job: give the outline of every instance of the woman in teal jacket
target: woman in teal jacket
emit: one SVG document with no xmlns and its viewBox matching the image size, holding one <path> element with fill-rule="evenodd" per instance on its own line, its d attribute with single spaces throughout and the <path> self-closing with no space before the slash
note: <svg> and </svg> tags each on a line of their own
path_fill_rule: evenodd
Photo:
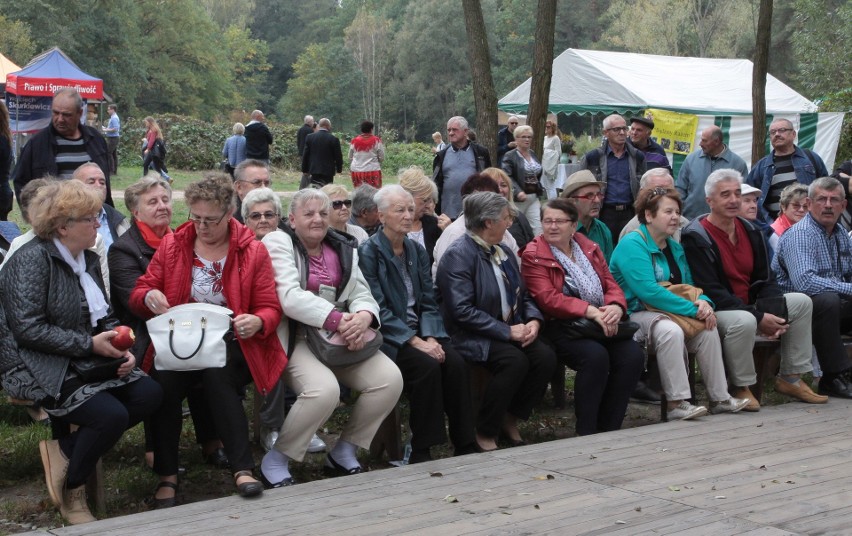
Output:
<svg viewBox="0 0 852 536">
<path fill-rule="evenodd" d="M 631 319 L 641 326 L 636 335 L 644 339 L 648 348 L 655 351 L 660 370 L 661 381 L 668 403 L 668 416 L 670 420 L 692 419 L 706 414 L 707 408 L 690 404 L 687 399 L 691 398 L 685 361 L 686 350 L 695 353 L 709 396 L 711 413 L 737 412 L 747 405 L 748 400 L 731 398 L 728 394 L 721 349 L 712 302 L 703 294 L 693 301 L 679 296 L 659 284 L 667 281 L 672 284 L 694 284 L 682 246 L 670 238 L 680 226 L 681 199 L 674 188 L 643 189 L 639 194 L 635 206 L 641 227 L 620 240 L 612 256 L 610 265 L 613 276 L 624 291 Z M 704 323 L 704 329 L 688 339 L 682 329 L 664 313 L 670 313 L 696 319 Z M 662 311 L 653 313 L 646 306 Z"/>
</svg>

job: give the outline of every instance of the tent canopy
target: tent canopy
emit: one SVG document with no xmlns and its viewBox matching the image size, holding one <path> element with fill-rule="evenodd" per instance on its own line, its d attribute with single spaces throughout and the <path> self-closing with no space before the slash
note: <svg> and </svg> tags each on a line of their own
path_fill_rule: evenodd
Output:
<svg viewBox="0 0 852 536">
<path fill-rule="evenodd" d="M 14 63 L 1 53 L 0 56 L 0 75 L 4 84 L 6 79 L 7 74 L 15 72 L 20 70 L 20 67 Z"/>
<path fill-rule="evenodd" d="M 725 115 L 752 115 L 752 62 L 748 60 L 695 58 L 572 49 L 567 49 L 554 60 L 548 111 L 555 113 L 605 113 L 638 114 L 646 108 L 657 108 L 692 114 Z M 766 110 L 768 114 L 792 114 L 817 112 L 816 105 L 769 74 L 766 86 Z M 527 111 L 531 85 L 531 77 L 497 102 L 500 109 L 508 112 L 523 113 Z"/>
<path fill-rule="evenodd" d="M 31 61 L 25 68 L 17 72 L 6 75 L 6 93 L 22 96 L 37 96 L 52 97 L 57 90 L 68 87 L 76 89 L 84 99 L 103 99 L 103 81 L 88 74 L 79 69 L 58 47 L 54 47 Z"/>
</svg>

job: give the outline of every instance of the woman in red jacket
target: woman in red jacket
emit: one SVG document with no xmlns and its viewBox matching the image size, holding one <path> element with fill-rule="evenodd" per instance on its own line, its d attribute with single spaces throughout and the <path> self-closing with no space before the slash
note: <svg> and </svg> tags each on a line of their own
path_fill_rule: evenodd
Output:
<svg viewBox="0 0 852 536">
<path fill-rule="evenodd" d="M 644 357 L 638 344 L 631 339 L 617 340 L 610 338 L 616 333 L 619 321 L 626 316 L 626 302 L 624 294 L 611 275 L 598 245 L 576 231 L 578 212 L 570 201 L 560 198 L 545 202 L 542 214 L 542 234 L 529 243 L 522 253 L 522 276 L 531 294 L 547 319 L 543 333 L 554 344 L 558 358 L 577 372 L 574 386 L 575 398 L 576 430 L 578 436 L 620 429 L 630 397 L 644 365 Z M 586 318 L 598 323 L 606 336 L 603 340 L 570 338 L 560 326 L 560 320 Z"/>
<path fill-rule="evenodd" d="M 154 470 L 161 478 L 154 497 L 154 505 L 158 508 L 174 506 L 177 487 L 178 443 L 181 427 L 181 402 L 190 387 L 201 381 L 211 411 L 217 416 L 217 432 L 223 442 L 240 495 L 247 497 L 261 494 L 264 486 L 252 476 L 254 464 L 248 439 L 248 426 L 240 395 L 242 387 L 253 381 L 260 392 L 265 393 L 277 382 L 286 364 L 286 356 L 275 332 L 282 312 L 275 290 L 275 282 L 270 258 L 264 246 L 256 240 L 254 233 L 231 217 L 235 207 L 230 177 L 223 173 L 211 172 L 200 181 L 189 185 L 185 192 L 190 220 L 165 237 L 153 257 L 144 276 L 139 279 L 130 299 L 130 305 L 135 313 L 146 318 L 166 312 L 171 306 L 195 301 L 225 306 L 234 311 L 233 328 L 235 339 L 228 344 L 228 359 L 225 367 L 193 371 L 164 371 L 152 369 L 152 376 L 160 382 L 165 394 L 160 410 L 150 418 L 154 428 Z"/>
</svg>

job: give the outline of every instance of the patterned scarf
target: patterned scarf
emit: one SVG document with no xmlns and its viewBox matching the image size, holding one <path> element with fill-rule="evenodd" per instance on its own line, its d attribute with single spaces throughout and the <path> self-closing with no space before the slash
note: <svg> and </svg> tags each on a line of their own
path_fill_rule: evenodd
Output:
<svg viewBox="0 0 852 536">
<path fill-rule="evenodd" d="M 557 261 L 562 267 L 565 273 L 563 292 L 567 295 L 578 297 L 596 307 L 602 307 L 604 299 L 602 285 L 599 277 L 588 259 L 577 242 L 573 240 L 571 241 L 572 253 L 575 260 L 573 261 L 559 249 L 551 245 L 550 249 Z"/>
<path fill-rule="evenodd" d="M 491 262 L 499 268 L 501 272 L 503 281 L 502 281 L 510 311 L 511 312 L 502 319 L 507 323 L 511 325 L 523 322 L 518 313 L 518 304 L 520 296 L 520 275 L 511 264 L 506 253 L 501 247 L 491 245 L 474 233 L 469 233 L 469 236 L 481 247 L 489 253 Z"/>
</svg>

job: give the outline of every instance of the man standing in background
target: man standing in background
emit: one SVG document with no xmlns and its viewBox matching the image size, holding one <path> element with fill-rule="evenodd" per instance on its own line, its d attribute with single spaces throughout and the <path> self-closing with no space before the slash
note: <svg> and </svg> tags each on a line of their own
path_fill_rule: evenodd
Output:
<svg viewBox="0 0 852 536">
<path fill-rule="evenodd" d="M 115 104 L 107 105 L 110 118 L 107 126 L 102 129 L 107 142 L 107 148 L 109 160 L 110 174 L 116 175 L 118 166 L 118 147 L 120 139 L 120 119 L 117 113 L 117 108 Z"/>
<path fill-rule="evenodd" d="M 259 110 L 254 110 L 251 115 L 251 121 L 246 125 L 244 135 L 246 139 L 246 158 L 251 159 L 260 160 L 268 165 L 270 160 L 269 147 L 273 142 L 273 137 L 269 129 L 265 124 L 265 118 L 263 112 Z"/>
</svg>

